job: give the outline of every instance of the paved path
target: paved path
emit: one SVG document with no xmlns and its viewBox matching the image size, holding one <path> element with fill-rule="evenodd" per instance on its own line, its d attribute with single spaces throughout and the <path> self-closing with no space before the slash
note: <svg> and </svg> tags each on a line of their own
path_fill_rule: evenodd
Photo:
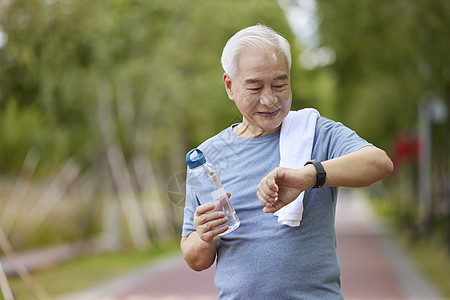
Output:
<svg viewBox="0 0 450 300">
<path fill-rule="evenodd" d="M 388 235 L 381 225 L 373 217 L 364 195 L 359 191 L 342 190 L 339 197 L 336 220 L 336 226 L 338 242 L 338 253 L 342 268 L 342 287 L 346 300 L 434 300 L 443 299 L 429 285 L 411 264 Z M 177 256 L 159 262 L 146 267 L 139 271 L 101 286 L 61 299 L 62 300 L 143 300 L 160 299 L 164 300 L 193 299 L 200 300 L 215 299 L 218 293 L 213 283 L 214 268 L 201 272 L 194 272 L 187 267 L 181 257 Z"/>
<path fill-rule="evenodd" d="M 342 269 L 341 280 L 342 289 L 346 299 L 357 300 L 381 300 L 385 299 L 412 300 L 434 300 L 443 299 L 430 285 L 405 255 L 380 222 L 376 220 L 372 214 L 367 198 L 361 190 L 348 190 L 342 189 L 339 196 L 336 217 L 336 228 L 338 245 L 337 250 Z"/>
</svg>

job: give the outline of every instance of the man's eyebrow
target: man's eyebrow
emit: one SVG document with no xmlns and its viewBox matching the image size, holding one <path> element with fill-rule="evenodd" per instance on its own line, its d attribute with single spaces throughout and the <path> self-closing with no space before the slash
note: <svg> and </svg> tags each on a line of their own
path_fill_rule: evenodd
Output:
<svg viewBox="0 0 450 300">
<path fill-rule="evenodd" d="M 287 74 L 283 74 L 283 75 L 278 76 L 271 81 L 281 80 L 288 79 L 288 75 Z"/>
<path fill-rule="evenodd" d="M 264 81 L 260 79 L 256 79 L 248 78 L 250 79 L 246 79 L 245 82 L 250 84 L 255 83 L 259 83 Z M 288 79 L 288 75 L 287 74 L 283 74 L 283 75 L 278 76 L 273 79 L 272 81 L 283 80 Z"/>
<path fill-rule="evenodd" d="M 263 81 L 259 79 L 246 79 L 245 82 L 248 83 L 252 84 L 253 83 L 259 83 Z"/>
</svg>

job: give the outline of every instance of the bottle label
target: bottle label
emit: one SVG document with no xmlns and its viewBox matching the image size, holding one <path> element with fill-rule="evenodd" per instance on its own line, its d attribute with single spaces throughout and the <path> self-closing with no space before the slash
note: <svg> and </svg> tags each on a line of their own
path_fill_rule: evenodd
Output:
<svg viewBox="0 0 450 300">
<path fill-rule="evenodd" d="M 218 199 L 226 195 L 226 193 L 224 187 L 220 187 L 222 188 L 216 190 L 211 193 L 211 194 L 213 198 L 214 199 Z"/>
</svg>

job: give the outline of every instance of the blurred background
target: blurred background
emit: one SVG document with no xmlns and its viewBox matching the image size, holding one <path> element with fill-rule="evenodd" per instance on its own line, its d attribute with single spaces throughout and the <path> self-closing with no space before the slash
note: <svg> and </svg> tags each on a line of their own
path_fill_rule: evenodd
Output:
<svg viewBox="0 0 450 300">
<path fill-rule="evenodd" d="M 292 70 L 293 108 L 314 107 L 324 116 L 341 122 L 375 145 L 387 151 L 395 164 L 395 173 L 387 180 L 370 188 L 372 203 L 377 213 L 387 219 L 408 247 L 425 251 L 423 256 L 441 255 L 437 265 L 450 270 L 450 124 L 448 114 L 450 99 L 450 2 L 442 0 L 396 1 L 353 0 L 335 1 L 316 0 L 192 1 L 172 0 L 0 0 L 0 254 L 7 262 L 15 261 L 15 255 L 61 245 L 70 245 L 70 259 L 95 253 L 126 253 L 137 250 L 145 261 L 153 253 L 176 250 L 181 230 L 185 183 L 185 153 L 222 129 L 240 120 L 240 113 L 228 99 L 223 86 L 220 59 L 222 49 L 229 37 L 241 28 L 260 23 L 270 26 L 291 41 L 293 61 Z M 9 273 L 18 275 L 28 288 L 40 293 L 30 273 L 13 263 Z"/>
</svg>

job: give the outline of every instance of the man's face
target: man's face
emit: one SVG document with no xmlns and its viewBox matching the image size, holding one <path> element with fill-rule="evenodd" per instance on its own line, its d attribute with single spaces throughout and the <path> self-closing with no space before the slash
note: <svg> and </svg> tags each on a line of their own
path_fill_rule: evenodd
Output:
<svg viewBox="0 0 450 300">
<path fill-rule="evenodd" d="M 242 53 L 239 58 L 239 70 L 237 75 L 232 79 L 226 74 L 224 74 L 224 81 L 228 96 L 236 105 L 243 117 L 243 122 L 241 125 L 242 136 L 247 137 L 263 136 L 274 132 L 280 128 L 281 124 L 291 108 L 292 94 L 290 84 L 290 74 L 288 64 L 283 54 L 272 50 L 260 50 L 249 50 Z"/>
</svg>

